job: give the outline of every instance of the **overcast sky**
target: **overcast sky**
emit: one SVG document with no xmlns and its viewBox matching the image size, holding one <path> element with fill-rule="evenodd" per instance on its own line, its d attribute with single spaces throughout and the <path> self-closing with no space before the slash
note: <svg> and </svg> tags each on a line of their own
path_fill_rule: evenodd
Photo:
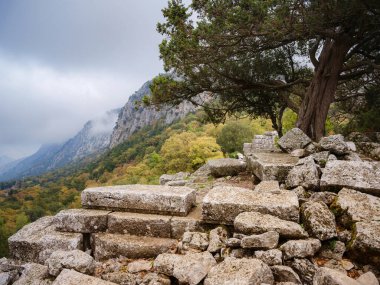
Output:
<svg viewBox="0 0 380 285">
<path fill-rule="evenodd" d="M 86 121 L 110 109 L 122 107 L 130 95 L 144 83 L 162 71 L 162 63 L 159 59 L 158 45 L 162 38 L 156 31 L 156 23 L 162 20 L 161 9 L 167 4 L 167 0 L 4 0 L 0 1 L 0 154 L 18 158 L 30 154 L 37 150 L 41 144 L 61 142 L 74 135 Z"/>
</svg>

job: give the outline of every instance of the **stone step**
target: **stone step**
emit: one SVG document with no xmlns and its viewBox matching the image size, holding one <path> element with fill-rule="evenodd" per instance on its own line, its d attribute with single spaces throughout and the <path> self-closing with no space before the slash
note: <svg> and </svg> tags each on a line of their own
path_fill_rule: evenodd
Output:
<svg viewBox="0 0 380 285">
<path fill-rule="evenodd" d="M 187 187 L 180 187 L 156 185 L 124 185 L 122 186 L 116 186 L 89 188 L 82 192 L 82 204 L 83 208 L 93 209 L 114 210 L 132 212 L 183 216 L 187 215 L 195 203 L 196 197 L 195 190 Z"/>
<path fill-rule="evenodd" d="M 8 239 L 10 253 L 12 258 L 27 262 L 31 262 L 44 264 L 45 260 L 49 257 L 52 252 L 58 250 L 62 250 L 67 251 L 76 249 L 83 250 L 83 235 L 79 233 L 64 233 L 55 231 L 54 217 L 48 217 L 44 217 L 32 223 L 25 226 L 20 230 Z"/>
<path fill-rule="evenodd" d="M 153 258 L 162 253 L 175 253 L 178 243 L 178 241 L 174 239 L 142 236 L 137 236 L 122 234 L 100 233 L 91 234 L 91 241 L 95 260 L 100 261 L 121 256 L 132 259 L 143 258 Z"/>
<path fill-rule="evenodd" d="M 247 157 L 247 166 L 255 176 L 262 180 L 276 180 L 281 182 L 285 181 L 288 173 L 294 166 L 298 161 L 298 157 L 293 157 L 286 153 L 274 152 L 261 152 L 259 153 L 253 153 L 252 155 Z"/>
<path fill-rule="evenodd" d="M 298 222 L 299 218 L 299 204 L 297 195 L 294 192 L 285 190 L 269 191 L 257 191 L 238 187 L 228 186 L 217 186 L 210 190 L 208 194 L 204 197 L 202 207 L 202 219 L 208 222 L 232 225 L 236 216 L 243 212 L 259 212 L 263 214 L 269 214 L 284 220 Z"/>
</svg>

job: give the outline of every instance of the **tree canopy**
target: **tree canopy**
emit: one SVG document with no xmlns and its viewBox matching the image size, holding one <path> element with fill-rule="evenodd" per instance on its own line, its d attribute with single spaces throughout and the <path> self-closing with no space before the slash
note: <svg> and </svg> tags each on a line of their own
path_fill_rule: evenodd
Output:
<svg viewBox="0 0 380 285">
<path fill-rule="evenodd" d="M 351 98 L 364 95 L 365 90 L 372 87 L 379 75 L 380 61 L 380 2 L 376 0 L 328 0 L 312 1 L 290 0 L 269 0 L 265 1 L 251 0 L 219 0 L 215 1 L 195 0 L 188 7 L 179 0 L 170 0 L 167 7 L 162 11 L 166 22 L 158 24 L 158 30 L 164 37 L 160 47 L 160 55 L 164 62 L 165 70 L 173 74 L 156 77 L 151 87 L 152 93 L 151 104 L 169 103 L 176 104 L 184 100 L 203 105 L 212 118 L 219 119 L 229 114 L 242 111 L 253 116 L 264 116 L 271 119 L 274 128 L 281 129 L 281 118 L 285 108 L 290 108 L 298 114 L 297 126 L 314 139 L 318 139 L 324 134 L 324 126 L 330 104 L 337 100 L 341 101 Z M 195 96 L 205 91 L 213 100 L 201 101 Z"/>
</svg>

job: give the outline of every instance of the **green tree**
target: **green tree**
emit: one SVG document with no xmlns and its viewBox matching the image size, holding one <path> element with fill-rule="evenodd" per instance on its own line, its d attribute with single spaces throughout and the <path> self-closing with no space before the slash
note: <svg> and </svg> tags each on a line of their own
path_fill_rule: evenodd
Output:
<svg viewBox="0 0 380 285">
<path fill-rule="evenodd" d="M 224 125 L 220 133 L 218 134 L 216 142 L 220 145 L 224 153 L 232 153 L 236 151 L 243 152 L 243 143 L 251 141 L 254 135 L 254 132 L 251 126 L 243 122 L 236 121 L 232 121 Z"/>
<path fill-rule="evenodd" d="M 323 136 L 325 123 L 330 105 L 336 99 L 343 100 L 353 93 L 359 94 L 364 87 L 372 84 L 375 77 L 379 75 L 380 41 L 380 2 L 376 0 L 327 0 L 323 1 L 277 0 L 260 1 L 254 0 L 240 0 L 236 1 L 224 0 L 215 1 L 195 0 L 187 7 L 179 0 L 170 0 L 168 6 L 163 12 L 166 22 L 158 24 L 158 31 L 165 37 L 160 46 L 160 53 L 166 69 L 176 76 L 161 76 L 155 79 L 151 88 L 153 95 L 151 104 L 170 103 L 176 104 L 185 99 L 205 106 L 209 114 L 217 118 L 232 112 L 243 110 L 255 116 L 265 116 L 271 119 L 274 128 L 281 129 L 279 123 L 286 106 L 298 114 L 297 126 L 315 140 Z M 218 98 L 210 104 L 204 104 L 195 97 L 202 92 L 209 92 L 208 96 Z M 193 21 L 192 15 L 197 15 L 197 22 Z"/>
</svg>

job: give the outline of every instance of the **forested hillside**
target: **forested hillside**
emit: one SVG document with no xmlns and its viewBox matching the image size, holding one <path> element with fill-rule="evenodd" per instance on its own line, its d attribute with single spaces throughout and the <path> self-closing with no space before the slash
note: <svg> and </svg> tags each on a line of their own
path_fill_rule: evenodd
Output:
<svg viewBox="0 0 380 285">
<path fill-rule="evenodd" d="M 189 114 L 185 118 L 165 127 L 160 121 L 154 125 L 144 128 L 130 136 L 128 140 L 112 149 L 93 162 L 83 161 L 41 176 L 28 178 L 20 181 L 12 181 L 0 183 L 1 192 L 0 201 L 0 256 L 8 255 L 7 238 L 24 225 L 46 215 L 53 215 L 62 209 L 80 207 L 80 192 L 87 187 L 99 185 L 132 184 L 136 183 L 149 184 L 158 184 L 159 177 L 164 173 L 175 173 L 179 171 L 194 171 L 209 159 L 222 157 L 240 149 L 242 141 L 250 141 L 253 135 L 270 129 L 270 122 L 265 119 L 228 119 L 226 124 L 216 126 L 206 122 L 204 114 L 200 111 L 195 114 Z M 230 131 L 232 127 L 236 130 L 232 136 Z"/>
</svg>

